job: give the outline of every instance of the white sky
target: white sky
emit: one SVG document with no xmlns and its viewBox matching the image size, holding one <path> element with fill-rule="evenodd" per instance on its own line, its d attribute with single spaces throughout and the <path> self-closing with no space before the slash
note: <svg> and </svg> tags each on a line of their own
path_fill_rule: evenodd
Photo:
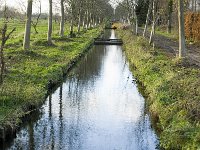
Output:
<svg viewBox="0 0 200 150">
<path fill-rule="evenodd" d="M 18 8 L 22 11 L 25 11 L 26 9 L 27 4 L 27 0 L 3 0 L 6 1 L 7 5 L 10 6 L 17 8 Z M 42 12 L 48 12 L 48 0 L 41 0 L 42 2 Z M 33 13 L 38 12 L 39 9 L 38 8 L 39 5 L 35 4 L 33 6 Z M 112 4 L 112 5 L 116 5 L 117 3 L 115 2 L 120 1 L 122 0 L 110 0 Z M 55 1 L 59 1 L 57 0 L 52 0 Z"/>
<path fill-rule="evenodd" d="M 110 2 L 113 6 L 115 8 L 120 1 L 123 1 L 121 0 L 110 0 Z"/>
<path fill-rule="evenodd" d="M 19 8 L 19 9 L 24 11 L 25 9 L 26 11 L 27 1 L 28 0 L 5 0 L 8 6 L 13 6 L 11 7 Z M 47 12 L 48 10 L 48 0 L 41 0 L 42 4 L 42 12 Z M 36 5 L 33 5 L 33 10 L 34 14 L 36 12 L 38 12 L 39 8 L 38 10 L 38 5 L 34 4 Z"/>
</svg>

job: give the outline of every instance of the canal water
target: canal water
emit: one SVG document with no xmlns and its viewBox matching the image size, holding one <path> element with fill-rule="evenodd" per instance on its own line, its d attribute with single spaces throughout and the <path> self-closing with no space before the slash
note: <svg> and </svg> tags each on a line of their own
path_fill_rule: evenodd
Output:
<svg viewBox="0 0 200 150">
<path fill-rule="evenodd" d="M 3 149 L 44 150 L 129 150 L 155 150 L 159 142 L 155 133 L 151 126 L 149 115 L 145 113 L 145 101 L 143 97 L 139 92 L 133 76 L 129 69 L 129 65 L 126 60 L 125 55 L 121 46 L 111 45 L 113 46 L 94 46 L 80 62 L 71 72 L 64 83 L 54 92 L 48 96 L 46 101 L 39 111 L 35 112 L 31 117 L 31 121 L 26 124 L 22 128 L 17 134 L 15 138 L 5 144 Z M 115 39 L 115 31 L 112 30 L 106 34 L 112 39 Z"/>
</svg>

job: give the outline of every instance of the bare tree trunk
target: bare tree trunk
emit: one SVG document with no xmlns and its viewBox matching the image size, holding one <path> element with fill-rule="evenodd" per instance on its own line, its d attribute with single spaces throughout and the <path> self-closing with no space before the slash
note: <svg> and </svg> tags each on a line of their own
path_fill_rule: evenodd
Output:
<svg viewBox="0 0 200 150">
<path fill-rule="evenodd" d="M 83 30 L 84 29 L 86 29 L 86 11 L 83 16 L 82 23 Z"/>
<path fill-rule="evenodd" d="M 191 8 L 193 12 L 194 10 L 194 0 L 192 0 L 191 4 L 192 6 Z"/>
<path fill-rule="evenodd" d="M 149 44 L 152 44 L 154 33 L 155 35 L 155 22 L 153 22 L 151 31 L 150 35 Z"/>
<path fill-rule="evenodd" d="M 81 14 L 79 15 L 78 24 L 78 30 L 77 28 L 79 34 L 81 27 Z"/>
<path fill-rule="evenodd" d="M 30 47 L 30 40 L 31 28 L 31 24 L 32 10 L 32 3 L 33 1 L 32 0 L 28 0 L 27 10 L 27 14 L 26 19 L 27 17 L 26 21 L 25 32 L 24 37 L 23 48 L 24 50 L 28 50 Z"/>
<path fill-rule="evenodd" d="M 95 23 L 94 19 L 94 15 L 93 14 L 91 20 L 92 24 L 91 22 L 92 26 L 93 29 L 94 27 L 94 21 Z"/>
<path fill-rule="evenodd" d="M 184 2 L 182 0 L 178 0 L 179 4 L 178 9 L 178 13 L 179 29 L 179 58 L 185 57 L 186 56 L 186 52 L 185 39 L 184 23 Z"/>
<path fill-rule="evenodd" d="M 0 53 L 0 71 L 1 69 L 0 74 L 0 84 L 4 83 L 3 82 L 3 78 L 5 67 L 4 54 L 3 50 L 4 52 L 4 47 L 7 41 L 10 37 L 10 36 L 16 29 L 17 28 L 13 28 L 11 32 L 7 35 L 6 34 L 8 26 L 7 28 L 7 22 L 5 22 L 3 28 L 1 32 L 2 37 L 1 38 Z"/>
<path fill-rule="evenodd" d="M 81 20 L 82 6 L 82 2 L 80 2 L 78 16 L 78 34 L 80 32 L 81 26 Z"/>
<path fill-rule="evenodd" d="M 89 10 L 87 10 L 86 25 L 86 30 L 88 30 L 89 26 Z"/>
<path fill-rule="evenodd" d="M 145 37 L 148 26 L 149 22 L 149 19 L 152 7 L 152 1 L 150 0 L 149 3 L 148 13 L 147 14 L 145 26 L 143 33 L 143 37 Z"/>
<path fill-rule="evenodd" d="M 71 19 L 70 32 L 70 36 L 72 39 L 73 35 L 74 23 L 73 18 Z"/>
<path fill-rule="evenodd" d="M 171 33 L 172 25 L 172 19 L 173 5 L 173 0 L 169 0 L 168 3 L 168 31 L 167 29 L 168 33 Z"/>
<path fill-rule="evenodd" d="M 38 34 L 37 27 L 36 25 L 32 25 L 35 31 L 35 34 Z"/>
<path fill-rule="evenodd" d="M 135 35 L 138 35 L 138 20 L 136 12 L 136 7 L 134 7 L 134 11 L 135 25 Z"/>
<path fill-rule="evenodd" d="M 50 46 L 52 43 L 52 14 L 53 16 L 52 11 L 52 0 L 49 0 L 49 11 L 48 24 L 48 30 L 47 41 Z"/>
<path fill-rule="evenodd" d="M 60 29 L 60 37 L 63 37 L 64 35 L 64 26 L 65 20 L 64 7 L 64 0 L 59 1 L 61 2 L 61 16 Z"/>
<path fill-rule="evenodd" d="M 152 7 L 153 20 L 151 32 L 149 42 L 149 44 L 151 44 L 153 40 L 153 37 L 155 33 L 155 27 L 156 19 L 156 15 L 155 10 L 156 12 L 155 7 L 155 0 L 153 0 L 152 3 L 153 6 Z"/>
<path fill-rule="evenodd" d="M 72 38 L 73 37 L 74 27 L 74 2 L 72 0 L 71 9 L 71 19 L 70 32 L 70 37 Z"/>
<path fill-rule="evenodd" d="M 37 17 L 36 22 L 32 21 L 31 20 L 32 24 L 32 25 L 35 31 L 35 34 L 38 34 L 37 27 L 37 26 L 39 22 L 40 17 L 42 12 L 41 0 L 39 2 L 40 4 L 39 9 L 39 13 Z"/>
<path fill-rule="evenodd" d="M 89 24 L 88 28 L 90 29 L 91 28 L 92 18 L 91 17 L 92 15 L 90 11 L 89 18 L 89 22 L 88 20 Z"/>
<path fill-rule="evenodd" d="M 0 77 L 0 84 L 4 83 L 3 82 L 3 77 L 5 66 L 4 59 L 3 46 L 4 48 L 3 42 L 4 41 L 2 41 L 0 49 L 0 70 L 1 68 Z M 2 37 L 3 39 L 3 34 Z"/>
<path fill-rule="evenodd" d="M 98 26 L 97 25 L 97 17 L 95 15 L 94 20 L 94 27 Z"/>
<path fill-rule="evenodd" d="M 136 32 L 136 35 L 138 35 L 138 19 L 136 15 L 136 30 L 135 28 Z"/>
<path fill-rule="evenodd" d="M 90 11 L 89 16 L 89 29 L 91 29 L 92 25 L 92 17 L 91 19 L 92 15 Z"/>
<path fill-rule="evenodd" d="M 197 0 L 195 0 L 195 8 L 194 6 L 195 9 L 195 13 L 197 10 Z"/>
<path fill-rule="evenodd" d="M 130 16 L 130 14 L 128 14 L 127 18 L 127 22 L 130 26 L 131 25 Z"/>
<path fill-rule="evenodd" d="M 95 23 L 96 21 L 95 22 L 96 19 L 94 15 L 93 18 L 93 27 L 97 26 L 96 25 Z"/>
<path fill-rule="evenodd" d="M 98 24 L 101 24 L 101 18 L 99 16 Z"/>
</svg>

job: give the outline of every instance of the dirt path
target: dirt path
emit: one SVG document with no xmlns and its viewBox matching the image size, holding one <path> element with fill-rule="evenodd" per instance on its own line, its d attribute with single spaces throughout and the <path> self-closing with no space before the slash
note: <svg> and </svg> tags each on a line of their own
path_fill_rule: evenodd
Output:
<svg viewBox="0 0 200 150">
<path fill-rule="evenodd" d="M 153 39 L 154 42 L 156 46 L 164 50 L 175 57 L 177 54 L 178 56 L 178 52 L 179 46 L 177 45 L 179 45 L 177 40 L 174 40 L 169 38 L 165 36 L 156 34 Z M 187 45 L 186 48 L 187 46 L 188 56 L 189 54 L 189 59 L 191 63 L 191 65 L 194 65 L 200 67 L 200 46 L 194 45 Z M 149 37 L 149 33 L 148 32 L 147 37 Z M 139 33 L 142 33 L 142 31 L 140 28 L 141 32 Z"/>
</svg>

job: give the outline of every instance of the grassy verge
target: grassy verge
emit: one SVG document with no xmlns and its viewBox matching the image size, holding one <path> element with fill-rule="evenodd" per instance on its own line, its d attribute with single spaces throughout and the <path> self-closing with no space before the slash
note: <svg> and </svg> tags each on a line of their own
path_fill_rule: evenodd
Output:
<svg viewBox="0 0 200 150">
<path fill-rule="evenodd" d="M 14 128 L 21 122 L 20 118 L 26 114 L 31 110 L 38 107 L 45 99 L 45 96 L 49 87 L 58 83 L 62 81 L 63 77 L 78 58 L 86 51 L 93 41 L 94 38 L 100 34 L 100 29 L 92 29 L 85 32 L 82 31 L 76 38 L 67 38 L 69 37 L 60 38 L 58 35 L 59 25 L 54 25 L 54 34 L 53 39 L 54 45 L 48 46 L 46 39 L 46 31 L 47 26 L 43 31 L 43 23 L 39 28 L 39 34 L 32 34 L 31 48 L 32 49 L 26 52 L 22 50 L 22 46 L 23 32 L 21 35 L 21 29 L 23 25 L 17 28 L 17 32 L 12 37 L 7 46 L 5 50 L 6 60 L 6 74 L 3 85 L 0 86 L 0 129 L 7 127 L 8 128 Z M 68 30 L 66 30 L 67 35 Z"/>
<path fill-rule="evenodd" d="M 171 34 L 170 32 L 169 34 L 165 28 L 164 29 L 161 27 L 157 27 L 156 30 L 156 34 L 164 36 L 171 39 L 175 41 L 178 41 L 178 36 L 179 38 L 177 30 L 178 29 L 172 28 Z"/>
<path fill-rule="evenodd" d="M 200 70 L 187 65 L 187 63 L 181 63 L 183 61 L 172 58 L 160 49 L 153 50 L 149 45 L 147 40 L 142 37 L 136 37 L 132 35 L 130 31 L 126 30 L 117 30 L 118 35 L 123 39 L 124 43 L 125 50 L 130 63 L 130 65 L 134 74 L 137 78 L 143 85 L 145 87 L 145 91 L 148 96 L 148 102 L 150 111 L 153 119 L 156 123 L 158 130 L 160 138 L 160 147 L 167 149 L 200 149 L 200 81 Z"/>
</svg>

